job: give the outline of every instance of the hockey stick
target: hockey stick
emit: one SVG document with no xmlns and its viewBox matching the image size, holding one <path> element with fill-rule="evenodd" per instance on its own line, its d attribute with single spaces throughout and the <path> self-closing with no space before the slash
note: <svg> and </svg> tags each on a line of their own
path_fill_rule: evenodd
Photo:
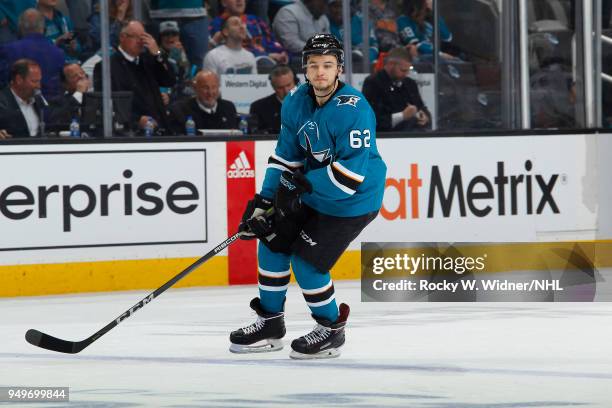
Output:
<svg viewBox="0 0 612 408">
<path fill-rule="evenodd" d="M 93 335 L 81 341 L 74 342 L 60 339 L 33 329 L 28 330 L 25 335 L 26 341 L 32 345 L 53 351 L 72 354 L 78 353 L 84 349 L 132 315 L 137 311 L 152 301 L 180 280 L 221 251 L 236 241 L 243 232 L 238 232 L 228 238 L 222 243 L 196 261 L 191 265 L 133 306 Z M 267 211 L 266 216 L 271 215 L 273 211 Z"/>
</svg>

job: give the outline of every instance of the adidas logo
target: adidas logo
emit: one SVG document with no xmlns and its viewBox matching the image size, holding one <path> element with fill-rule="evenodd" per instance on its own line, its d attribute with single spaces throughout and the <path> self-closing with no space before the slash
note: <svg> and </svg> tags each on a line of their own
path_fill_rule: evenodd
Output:
<svg viewBox="0 0 612 408">
<path fill-rule="evenodd" d="M 241 151 L 238 156 L 230 166 L 227 172 L 227 178 L 255 178 L 255 173 L 244 151 Z"/>
</svg>

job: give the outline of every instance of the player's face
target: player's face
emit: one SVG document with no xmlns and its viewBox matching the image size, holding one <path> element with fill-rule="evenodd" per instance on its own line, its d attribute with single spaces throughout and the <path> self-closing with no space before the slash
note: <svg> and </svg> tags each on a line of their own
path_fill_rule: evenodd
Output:
<svg viewBox="0 0 612 408">
<path fill-rule="evenodd" d="M 308 62 L 306 68 L 306 76 L 316 91 L 324 92 L 328 90 L 335 85 L 336 78 L 341 72 L 341 68 L 337 62 L 336 56 L 332 55 L 313 55 L 308 58 Z"/>
</svg>

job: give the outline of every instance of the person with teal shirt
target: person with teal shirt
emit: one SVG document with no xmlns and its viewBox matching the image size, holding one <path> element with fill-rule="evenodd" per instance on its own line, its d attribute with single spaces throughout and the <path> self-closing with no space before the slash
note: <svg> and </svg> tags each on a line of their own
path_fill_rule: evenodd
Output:
<svg viewBox="0 0 612 408">
<path fill-rule="evenodd" d="M 397 22 L 398 30 L 402 44 L 415 47 L 418 55 L 414 56 L 431 56 L 433 53 L 433 32 L 434 28 L 432 22 L 432 0 L 405 0 L 403 9 L 405 13 L 398 17 Z M 453 37 L 451 32 L 445 23 L 441 15 L 438 20 L 441 44 L 450 43 Z M 442 53 L 443 58 L 447 56 L 452 58 L 452 56 Z"/>
<path fill-rule="evenodd" d="M 327 15 L 330 22 L 330 32 L 341 41 L 343 41 L 344 35 L 342 12 L 342 0 L 333 0 L 328 3 L 328 10 Z M 363 42 L 363 36 L 362 17 L 360 13 L 354 13 L 351 17 L 351 42 L 353 49 L 353 61 L 356 62 L 355 59 L 356 55 L 362 58 L 362 53 L 361 46 Z M 379 52 L 377 39 L 371 25 L 370 24 L 369 37 L 369 61 L 371 62 L 375 61 L 378 57 Z"/>
<path fill-rule="evenodd" d="M 82 50 L 80 43 L 75 35 L 73 23 L 70 17 L 65 15 L 56 8 L 58 0 L 38 0 L 38 10 L 42 13 L 45 18 L 45 37 L 51 41 L 57 46 L 63 50 L 65 54 L 67 62 L 79 62 L 80 54 Z"/>
</svg>

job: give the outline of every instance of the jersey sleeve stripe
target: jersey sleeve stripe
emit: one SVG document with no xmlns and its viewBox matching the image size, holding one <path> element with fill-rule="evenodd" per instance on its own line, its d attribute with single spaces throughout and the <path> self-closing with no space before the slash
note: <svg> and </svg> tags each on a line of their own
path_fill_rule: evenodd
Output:
<svg viewBox="0 0 612 408">
<path fill-rule="evenodd" d="M 335 168 L 335 169 L 339 171 L 344 175 L 360 183 L 364 181 L 364 176 L 358 174 L 351 171 L 341 164 L 341 163 L 337 162 L 333 162 L 332 164 Z"/>
<path fill-rule="evenodd" d="M 303 162 L 294 162 L 288 161 L 278 156 L 279 155 L 272 154 L 268 160 L 268 166 L 271 167 L 292 172 L 298 168 L 303 166 Z"/>
<path fill-rule="evenodd" d="M 277 169 L 281 171 L 291 171 L 293 170 L 281 164 L 270 163 L 270 161 L 267 166 L 267 168 L 272 168 Z"/>
<path fill-rule="evenodd" d="M 338 188 L 344 192 L 350 195 L 356 194 L 356 187 L 352 188 L 340 182 L 336 177 L 336 172 L 335 174 L 332 165 L 327 166 L 327 170 L 328 176 L 331 182 Z M 353 186 L 356 182 L 351 179 L 344 177 L 344 179 L 348 185 Z M 338 178 L 342 178 L 341 172 L 339 174 Z"/>
<path fill-rule="evenodd" d="M 334 161 L 331 166 L 331 171 L 335 180 L 339 183 L 351 190 L 356 191 L 359 186 L 363 180 L 364 177 L 350 171 L 340 164 Z"/>
</svg>

